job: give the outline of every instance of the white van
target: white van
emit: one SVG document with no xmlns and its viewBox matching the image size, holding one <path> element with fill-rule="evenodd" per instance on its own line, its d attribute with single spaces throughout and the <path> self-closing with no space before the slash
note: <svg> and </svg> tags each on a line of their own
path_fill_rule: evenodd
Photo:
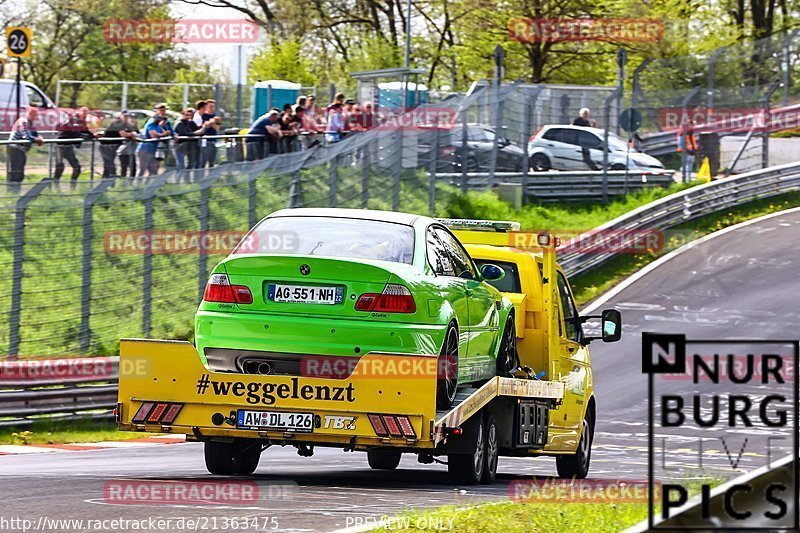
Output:
<svg viewBox="0 0 800 533">
<path fill-rule="evenodd" d="M 20 99 L 20 114 L 24 115 L 29 106 L 35 106 L 39 108 L 39 114 L 34 124 L 39 131 L 52 131 L 64 119 L 63 114 L 46 94 L 34 84 L 22 81 Z M 16 90 L 16 80 L 0 79 L 0 132 L 9 132 L 15 122 L 17 113 Z"/>
</svg>

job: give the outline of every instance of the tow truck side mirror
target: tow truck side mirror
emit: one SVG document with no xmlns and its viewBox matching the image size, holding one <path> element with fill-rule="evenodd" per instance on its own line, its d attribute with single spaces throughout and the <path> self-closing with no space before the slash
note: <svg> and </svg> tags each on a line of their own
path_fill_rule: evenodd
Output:
<svg viewBox="0 0 800 533">
<path fill-rule="evenodd" d="M 584 337 L 582 343 L 587 346 L 591 341 L 601 339 L 605 342 L 615 342 L 621 339 L 622 325 L 621 313 L 615 309 L 609 309 L 603 311 L 601 315 L 584 316 L 579 319 L 582 324 L 591 319 L 601 319 L 601 329 L 602 335 L 599 337 Z"/>
<path fill-rule="evenodd" d="M 603 311 L 601 316 L 602 320 L 601 329 L 602 327 L 602 340 L 605 342 L 615 342 L 621 339 L 622 325 L 621 313 L 615 309 L 609 309 Z"/>
</svg>

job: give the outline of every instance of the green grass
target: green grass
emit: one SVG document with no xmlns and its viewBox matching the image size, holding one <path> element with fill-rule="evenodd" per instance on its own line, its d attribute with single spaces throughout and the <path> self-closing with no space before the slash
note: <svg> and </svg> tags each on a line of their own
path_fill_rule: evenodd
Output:
<svg viewBox="0 0 800 533">
<path fill-rule="evenodd" d="M 571 283 L 577 305 L 582 306 L 607 291 L 622 280 L 644 267 L 649 263 L 686 243 L 724 228 L 771 213 L 800 206 L 800 193 L 796 192 L 752 202 L 721 212 L 702 217 L 665 231 L 666 242 L 664 247 L 657 252 L 645 254 L 620 254 L 587 273 L 573 277 Z"/>
<path fill-rule="evenodd" d="M 586 533 L 609 533 L 623 530 L 648 518 L 648 505 L 646 500 L 627 503 L 608 501 L 597 503 L 591 502 L 502 501 L 466 506 L 447 506 L 429 510 L 408 512 L 397 516 L 391 524 L 391 529 L 379 527 L 373 531 L 409 531 L 442 529 L 475 533 L 493 533 L 497 531 L 512 533 L 567 531 Z M 690 479 L 681 482 L 688 490 L 690 498 L 699 493 L 703 483 L 713 487 L 725 481 L 721 478 Z M 657 502 L 656 510 L 661 509 Z"/>
<path fill-rule="evenodd" d="M 128 440 L 154 436 L 157 434 L 149 433 L 127 432 L 119 431 L 113 423 L 85 420 L 72 422 L 37 422 L 28 428 L 20 429 L 0 428 L 0 444 L 15 444 L 19 445 L 36 444 L 54 444 L 96 442 L 115 440 Z"/>
<path fill-rule="evenodd" d="M 409 527 L 386 529 L 380 528 L 375 531 L 396 531 L 435 530 L 437 521 L 443 525 L 442 529 L 464 532 L 479 533 L 492 533 L 500 531 L 510 533 L 570 531 L 584 533 L 597 532 L 608 533 L 629 527 L 647 518 L 647 503 L 610 504 L 606 503 L 528 503 L 503 502 L 462 509 L 452 507 L 404 515 L 395 524 Z"/>
<path fill-rule="evenodd" d="M 514 209 L 510 204 L 500 201 L 496 195 L 490 192 L 472 193 L 465 196 L 453 196 L 443 209 L 442 217 L 505 220 L 518 221 L 524 231 L 549 231 L 557 233 L 568 231 L 589 230 L 648 203 L 699 184 L 699 181 L 688 184 L 675 184 L 667 188 L 651 188 L 636 192 L 610 202 L 604 205 L 598 202 L 584 203 L 549 203 L 528 205 L 520 209 Z"/>
</svg>

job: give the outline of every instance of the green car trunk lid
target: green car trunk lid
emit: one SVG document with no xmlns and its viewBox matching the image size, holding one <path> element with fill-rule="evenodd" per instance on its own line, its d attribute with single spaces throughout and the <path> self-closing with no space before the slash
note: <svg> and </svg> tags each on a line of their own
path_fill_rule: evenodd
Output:
<svg viewBox="0 0 800 533">
<path fill-rule="evenodd" d="M 246 285 L 253 295 L 253 304 L 238 305 L 239 311 L 251 313 L 272 313 L 329 316 L 355 316 L 369 314 L 355 310 L 355 304 L 362 293 L 381 293 L 393 274 L 390 270 L 360 261 L 334 258 L 267 255 L 243 255 L 230 257 L 223 264 L 232 285 Z M 341 292 L 341 302 L 331 304 L 282 302 L 269 298 L 270 285 L 323 289 L 331 289 L 335 292 Z"/>
</svg>

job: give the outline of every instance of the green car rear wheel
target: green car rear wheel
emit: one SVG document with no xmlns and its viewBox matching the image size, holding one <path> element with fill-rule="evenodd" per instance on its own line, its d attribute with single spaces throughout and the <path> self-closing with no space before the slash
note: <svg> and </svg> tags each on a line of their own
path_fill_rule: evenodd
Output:
<svg viewBox="0 0 800 533">
<path fill-rule="evenodd" d="M 458 383 L 458 348 L 459 340 L 457 327 L 452 322 L 448 328 L 440 355 L 439 356 L 437 366 L 437 410 L 450 409 L 455 399 Z"/>
</svg>

